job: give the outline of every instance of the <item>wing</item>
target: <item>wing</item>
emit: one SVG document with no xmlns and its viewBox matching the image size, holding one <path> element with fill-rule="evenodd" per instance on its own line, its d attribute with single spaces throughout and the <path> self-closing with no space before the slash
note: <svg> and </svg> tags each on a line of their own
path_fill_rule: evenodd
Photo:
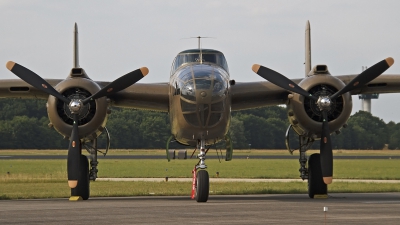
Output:
<svg viewBox="0 0 400 225">
<path fill-rule="evenodd" d="M 109 96 L 113 106 L 168 112 L 169 102 L 168 91 L 169 87 L 168 83 L 159 83 L 147 84 L 137 83 L 115 94 Z M 237 82 L 230 90 L 232 97 L 232 111 L 275 105 L 285 104 L 289 92 L 267 81 L 249 82 L 245 83 Z M 33 87 L 20 79 L 11 79 L 9 80 L 0 80 L 0 98 L 33 98 L 44 99 L 49 98 L 47 94 Z M 352 95 L 374 93 L 400 93 L 400 75 L 381 75 L 366 85 L 356 89 L 351 92 Z M 336 77 L 347 84 L 358 75 L 342 75 Z M 53 86 L 62 81 L 61 79 L 46 79 L 47 82 Z M 103 87 L 111 82 L 96 82 Z M 298 84 L 302 79 L 293 79 L 293 82 Z"/>
<path fill-rule="evenodd" d="M 168 112 L 169 103 L 168 90 L 168 83 L 161 83 L 145 84 L 137 83 L 115 94 L 108 96 L 111 100 L 111 105 L 118 107 L 122 107 L 140 109 Z M 19 79 L 12 79 L 8 80 L 0 80 L 0 98 L 27 98 L 46 99 L 48 98 L 48 94 L 31 86 L 24 81 Z M 63 80 L 61 79 L 45 79 L 48 83 L 54 87 Z M 97 82 L 101 88 L 109 84 L 111 82 Z"/>
<path fill-rule="evenodd" d="M 232 98 L 231 99 L 231 106 L 233 111 L 240 110 L 255 108 L 259 107 L 277 105 L 281 104 L 285 104 L 288 96 L 289 92 L 269 82 L 265 81 L 259 82 L 248 82 L 244 83 L 238 82 L 232 86 L 230 90 Z M 301 79 L 296 79 L 295 82 L 297 83 L 301 81 Z"/>
<path fill-rule="evenodd" d="M 398 74 L 388 75 L 390 74 L 384 74 L 379 76 L 370 82 L 366 85 L 360 87 L 360 88 L 355 89 L 350 93 L 353 95 L 361 94 L 382 93 L 400 93 L 400 75 Z M 358 75 L 343 75 L 341 76 L 335 76 L 344 82 L 346 84 L 347 84 Z"/>
<path fill-rule="evenodd" d="M 286 103 L 289 92 L 267 81 L 263 81 L 259 82 L 252 82 L 244 83 L 238 82 L 232 86 L 230 90 L 232 97 L 232 110 L 234 111 L 274 105 L 284 104 Z M 381 75 L 367 84 L 351 91 L 351 95 L 378 93 L 400 93 L 400 74 L 392 75 L 384 74 L 386 75 Z M 346 84 L 347 84 L 359 74 L 354 75 L 347 75 L 335 76 Z M 302 79 L 292 79 L 297 85 Z"/>
<path fill-rule="evenodd" d="M 169 87 L 169 83 L 152 83 L 150 84 L 136 83 L 127 88 L 112 95 L 107 96 L 111 99 L 112 106 L 138 109 L 149 110 L 164 112 L 168 112 L 169 104 L 169 92 L 168 94 Z M 102 87 L 108 84 L 110 82 L 97 82 Z"/>
<path fill-rule="evenodd" d="M 31 86 L 24 81 L 20 79 L 11 79 L 7 80 L 0 80 L 0 98 L 28 98 L 47 99 L 49 95 L 46 93 Z M 56 85 L 62 81 L 61 79 L 46 79 L 47 82 L 54 87 Z"/>
</svg>

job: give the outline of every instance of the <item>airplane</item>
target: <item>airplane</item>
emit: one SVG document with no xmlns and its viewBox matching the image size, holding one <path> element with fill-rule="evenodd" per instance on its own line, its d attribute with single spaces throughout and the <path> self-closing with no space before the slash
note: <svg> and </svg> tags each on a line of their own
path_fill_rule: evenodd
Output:
<svg viewBox="0 0 400 225">
<path fill-rule="evenodd" d="M 328 194 L 327 185 L 332 182 L 333 172 L 332 146 L 330 137 L 331 133 L 338 133 L 350 116 L 352 108 L 351 95 L 374 93 L 400 93 L 400 75 L 380 75 L 395 62 L 391 57 L 387 58 L 370 67 L 358 75 L 331 76 L 326 65 L 317 65 L 311 69 L 310 23 L 306 23 L 306 42 L 305 77 L 291 80 L 271 69 L 257 64 L 253 65 L 252 70 L 268 81 L 252 82 L 236 82 L 230 79 L 228 65 L 224 55 L 221 51 L 201 48 L 185 50 L 177 54 L 172 64 L 169 82 L 145 84 L 136 82 L 148 74 L 149 70 L 143 67 L 128 73 L 112 82 L 96 81 L 91 80 L 83 68 L 79 65 L 78 42 L 78 30 L 76 22 L 74 28 L 74 54 L 73 67 L 66 79 L 44 79 L 32 71 L 21 65 L 11 61 L 7 62 L 6 67 L 21 79 L 0 80 L 0 97 L 36 98 L 47 99 L 47 109 L 50 125 L 66 139 L 70 139 L 67 162 L 68 182 L 72 197 L 85 200 L 90 198 L 90 181 L 95 181 L 97 177 L 97 138 L 103 132 L 108 133 L 106 126 L 110 106 L 152 110 L 168 113 L 171 124 L 171 137 L 167 142 L 167 146 L 172 139 L 184 145 L 192 146 L 199 150 L 199 161 L 193 171 L 193 197 L 198 202 L 207 202 L 209 195 L 209 177 L 205 161 L 209 146 L 224 140 L 227 142 L 226 160 L 231 160 L 233 148 L 229 135 L 229 128 L 232 111 L 283 104 L 287 104 L 287 113 L 290 124 L 286 137 L 288 150 L 293 153 L 288 144 L 288 132 L 293 129 L 299 137 L 300 177 L 308 180 L 308 196 L 313 199 L 315 195 Z M 313 154 L 307 159 L 306 152 L 315 140 L 321 139 L 320 152 Z M 84 146 L 90 153 L 90 169 L 88 158 L 81 153 Z"/>
</svg>

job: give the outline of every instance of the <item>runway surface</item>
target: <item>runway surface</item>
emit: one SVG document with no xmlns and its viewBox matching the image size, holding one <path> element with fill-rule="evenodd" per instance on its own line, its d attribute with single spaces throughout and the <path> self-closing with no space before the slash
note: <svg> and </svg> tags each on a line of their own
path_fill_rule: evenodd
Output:
<svg viewBox="0 0 400 225">
<path fill-rule="evenodd" d="M 0 155 L 0 160 L 15 159 L 67 159 L 67 155 Z M 108 155 L 105 157 L 98 155 L 99 160 L 104 159 L 166 159 L 166 156 L 158 155 Z M 252 155 L 248 156 L 244 155 L 234 155 L 233 158 L 236 159 L 248 159 L 246 158 L 253 159 L 297 159 L 300 157 L 297 155 Z M 333 159 L 400 159 L 400 156 L 334 156 Z M 208 155 L 207 158 L 210 159 L 216 159 L 219 158 L 215 155 Z"/>
<path fill-rule="evenodd" d="M 327 199 L 309 199 L 307 195 L 301 194 L 271 195 L 229 196 L 210 196 L 208 203 L 198 203 L 188 197 L 132 197 L 110 198 L 93 198 L 87 201 L 71 202 L 66 199 L 32 200 L 0 200 L 0 224 L 399 224 L 400 218 L 400 193 L 346 194 L 333 194 Z M 323 208 L 328 206 L 328 212 L 324 213 Z"/>
</svg>

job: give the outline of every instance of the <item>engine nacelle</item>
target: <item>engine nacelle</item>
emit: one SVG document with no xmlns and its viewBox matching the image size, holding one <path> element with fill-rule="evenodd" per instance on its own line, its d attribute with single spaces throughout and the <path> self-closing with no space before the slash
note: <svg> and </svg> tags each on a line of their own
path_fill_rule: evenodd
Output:
<svg viewBox="0 0 400 225">
<path fill-rule="evenodd" d="M 79 129 L 79 138 L 83 141 L 88 141 L 96 138 L 103 132 L 107 119 L 107 115 L 108 103 L 105 96 L 94 101 L 91 101 L 85 105 L 80 110 L 78 121 Z M 71 137 L 73 118 L 68 105 L 52 96 L 49 96 L 47 104 L 47 111 L 50 122 L 57 132 L 67 138 Z M 86 78 L 69 78 L 56 85 L 55 89 L 69 99 L 84 99 L 99 91 L 101 89 L 99 85 L 91 80 Z"/>
<path fill-rule="evenodd" d="M 293 128 L 297 134 L 309 137 L 315 139 L 319 139 L 321 136 L 322 120 L 322 114 L 317 105 L 313 100 L 304 97 L 298 94 L 291 94 L 288 101 L 287 108 L 289 122 L 291 123 Z M 319 74 L 308 76 L 299 83 L 299 86 L 315 96 L 321 96 L 319 95 L 329 96 L 333 94 L 344 87 L 345 85 L 342 81 L 337 78 L 330 75 L 326 70 L 324 74 Z M 345 93 L 333 100 L 331 107 L 327 114 L 328 114 L 329 128 L 332 133 L 340 129 L 347 121 L 350 116 L 352 109 L 352 99 L 350 93 Z"/>
</svg>

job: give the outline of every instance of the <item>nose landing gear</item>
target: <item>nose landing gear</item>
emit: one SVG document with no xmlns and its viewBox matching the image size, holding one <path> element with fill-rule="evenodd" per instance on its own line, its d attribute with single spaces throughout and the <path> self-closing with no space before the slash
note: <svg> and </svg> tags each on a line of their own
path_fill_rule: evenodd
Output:
<svg viewBox="0 0 400 225">
<path fill-rule="evenodd" d="M 205 150 L 205 142 L 204 140 L 200 140 L 200 153 L 198 154 L 199 160 L 200 158 L 199 163 L 195 166 L 192 172 L 193 173 L 192 192 L 192 199 L 196 199 L 197 202 L 207 202 L 209 194 L 209 175 L 207 171 L 205 170 L 207 167 L 205 163 L 205 157 L 209 149 Z"/>
</svg>

